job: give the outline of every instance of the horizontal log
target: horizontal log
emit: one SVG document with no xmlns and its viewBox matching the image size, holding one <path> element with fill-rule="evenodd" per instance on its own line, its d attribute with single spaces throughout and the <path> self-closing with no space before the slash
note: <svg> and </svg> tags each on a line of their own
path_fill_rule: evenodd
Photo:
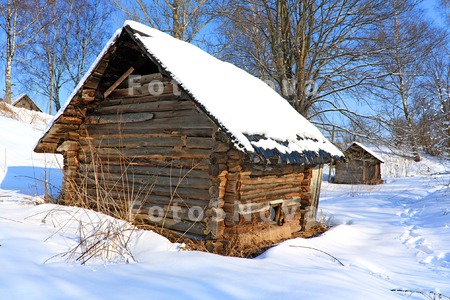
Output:
<svg viewBox="0 0 450 300">
<path fill-rule="evenodd" d="M 154 137 L 143 135 L 139 136 L 130 137 L 126 136 L 116 137 L 107 136 L 96 138 L 80 139 L 80 144 L 83 146 L 91 146 L 94 148 L 100 147 L 109 148 L 127 148 L 150 147 L 182 147 L 182 136 L 177 136 L 167 135 L 163 137 L 154 136 Z"/>
<path fill-rule="evenodd" d="M 165 77 L 160 73 L 154 73 L 150 74 L 138 76 L 135 77 L 135 82 L 142 84 L 148 83 L 154 80 L 161 80 L 165 79 L 170 80 L 169 78 Z"/>
<path fill-rule="evenodd" d="M 276 183 L 295 182 L 298 184 L 300 184 L 304 177 L 304 173 L 293 173 L 288 175 L 278 176 L 269 175 L 265 176 L 253 177 L 247 175 L 241 176 L 240 180 L 241 180 L 243 184 L 271 184 Z"/>
<path fill-rule="evenodd" d="M 296 192 L 300 193 L 303 192 L 301 187 L 291 184 L 282 184 L 284 185 L 277 184 L 273 184 L 275 185 L 251 186 L 242 186 L 239 191 L 241 198 L 246 196 L 250 197 L 253 195 L 259 195 L 267 191 L 269 195 L 270 193 L 275 194 L 282 195 L 287 193 Z"/>
<path fill-rule="evenodd" d="M 78 125 L 82 123 L 82 117 L 66 115 L 65 113 L 58 118 L 58 123 L 65 124 L 78 124 Z"/>
<path fill-rule="evenodd" d="M 49 141 L 50 142 L 42 142 L 42 141 L 37 145 L 36 150 L 36 152 L 39 153 L 56 153 L 56 149 L 58 145 L 56 142 L 56 141 L 53 143 Z"/>
<path fill-rule="evenodd" d="M 151 147 L 129 148 L 119 148 L 119 146 L 108 148 L 104 145 L 101 147 L 95 147 L 95 157 L 104 162 L 125 160 L 130 161 L 136 160 L 138 158 L 147 158 L 151 160 L 158 156 L 162 157 L 166 160 L 177 159 L 207 159 L 209 156 L 209 151 L 204 149 L 179 149 L 171 147 Z M 89 155 L 91 148 L 88 147 L 84 149 L 80 149 L 79 157 L 81 161 L 90 161 Z"/>
<path fill-rule="evenodd" d="M 176 205 L 167 205 L 163 206 L 159 205 L 155 205 L 151 203 L 145 203 L 135 209 L 136 213 L 151 215 L 155 217 L 167 218 L 177 220 L 182 220 L 195 222 L 196 221 L 200 222 L 204 222 L 204 218 L 206 214 L 206 207 L 197 207 L 199 206 L 191 207 L 183 207 Z"/>
<path fill-rule="evenodd" d="M 76 124 L 61 124 L 56 121 L 51 128 L 51 133 L 55 134 L 68 132 L 69 131 L 77 131 L 80 125 Z"/>
<path fill-rule="evenodd" d="M 154 114 L 150 113 L 118 113 L 110 115 L 90 115 L 84 119 L 84 124 L 111 124 L 126 123 L 143 122 L 148 121 L 154 119 Z"/>
<path fill-rule="evenodd" d="M 304 173 L 305 178 L 310 175 L 310 170 L 301 165 L 276 165 L 258 164 L 247 162 L 243 166 L 244 172 L 251 172 L 251 177 L 255 177 L 265 175 L 272 175 L 276 176 L 287 175 L 294 173 Z"/>
<path fill-rule="evenodd" d="M 291 193 L 295 195 L 301 196 L 301 192 L 300 192 L 298 187 L 294 187 L 296 188 L 290 188 L 279 190 L 260 190 L 256 192 L 248 193 L 243 193 L 241 190 L 241 194 L 240 197 L 241 201 L 250 201 L 256 199 L 260 200 L 263 199 L 273 200 L 278 199 L 284 199 L 285 195 Z"/>
<path fill-rule="evenodd" d="M 194 105 L 191 101 L 181 100 L 169 98 L 170 99 L 161 99 L 158 101 L 153 101 L 133 103 L 128 104 L 126 103 L 119 103 L 113 106 L 112 103 L 107 103 L 103 104 L 96 109 L 96 113 L 101 114 L 125 113 L 146 112 L 155 112 L 172 111 L 189 110 L 194 109 Z"/>
<path fill-rule="evenodd" d="M 78 194 L 93 201 L 108 199 L 111 200 L 118 201 L 118 203 L 126 201 L 126 202 L 133 203 L 133 206 L 140 206 L 146 203 L 150 203 L 145 205 L 162 205 L 160 206 L 175 205 L 181 207 L 207 207 L 211 201 L 191 198 L 183 198 L 178 195 L 159 195 L 154 193 L 140 192 L 141 193 L 136 192 L 132 193 L 126 190 L 112 190 L 104 191 L 106 190 L 99 191 L 94 187 L 85 185 L 83 182 L 80 186 L 82 189 L 78 188 Z"/>
<path fill-rule="evenodd" d="M 95 132 L 99 130 L 106 129 L 112 132 L 125 131 L 128 129 L 137 129 L 142 131 L 140 132 L 147 131 L 150 133 L 161 132 L 169 130 L 175 131 L 180 130 L 180 128 L 186 129 L 209 128 L 213 128 L 213 123 L 209 119 L 205 118 L 200 118 L 197 116 L 186 116 L 182 117 L 163 119 L 154 119 L 146 121 L 129 123 L 121 123 L 121 125 L 111 124 L 84 124 L 80 125 L 81 131 L 87 130 L 89 132 Z M 77 127 L 73 129 L 77 129 Z"/>
<path fill-rule="evenodd" d="M 160 165 L 156 162 L 153 162 L 152 166 L 147 166 L 127 164 L 115 164 L 117 165 L 110 164 L 102 166 L 102 167 L 105 172 L 109 172 L 119 174 L 126 172 L 136 175 L 151 176 L 162 176 L 176 178 L 197 178 L 202 179 L 209 180 L 210 177 L 208 173 L 198 165 L 193 166 L 186 163 L 186 165 L 178 165 L 176 161 L 174 164 L 167 164 L 163 166 L 157 166 Z M 89 164 L 80 163 L 79 165 L 80 173 L 88 172 L 92 170 L 93 166 Z"/>
<path fill-rule="evenodd" d="M 173 162 L 180 162 L 184 165 L 189 169 L 191 168 L 200 170 L 209 169 L 203 162 L 208 160 L 204 157 L 195 158 L 189 157 L 184 158 L 182 157 L 170 157 L 166 155 L 152 155 L 142 156 L 126 157 L 122 155 L 118 155 L 114 156 L 110 155 L 101 157 L 97 153 L 93 158 L 89 152 L 78 153 L 78 157 L 80 161 L 86 164 L 90 164 L 100 162 L 116 165 L 130 165 L 155 166 L 155 162 L 159 162 L 162 167 L 170 165 Z"/>
<path fill-rule="evenodd" d="M 169 219 L 162 220 L 159 222 L 154 222 L 155 219 L 149 219 L 147 218 L 148 221 L 158 226 L 162 226 L 162 227 L 177 231 L 181 233 L 187 233 L 188 231 L 189 235 L 193 235 L 204 236 L 205 234 L 206 225 L 200 222 L 195 222 L 181 221 Z"/>
<path fill-rule="evenodd" d="M 123 96 L 114 98 L 110 96 L 107 101 L 101 102 L 101 107 L 106 108 L 106 107 L 115 106 L 130 105 L 146 103 L 153 102 L 178 101 L 190 102 L 190 98 L 184 98 L 184 95 L 163 94 L 165 95 L 149 95 L 129 97 Z"/>
<path fill-rule="evenodd" d="M 186 147 L 189 148 L 209 149 L 212 149 L 214 142 L 212 138 L 210 137 L 205 138 L 203 137 L 192 137 L 188 136 L 186 139 Z"/>
<path fill-rule="evenodd" d="M 81 124 L 80 127 L 80 132 L 83 137 L 88 135 L 92 137 L 108 135 L 134 135 L 138 134 L 142 135 L 143 132 L 150 135 L 157 134 L 171 134 L 178 135 L 201 136 L 207 136 L 211 134 L 213 130 L 212 126 L 207 126 L 200 128 L 169 128 L 165 129 L 148 127 L 136 126 L 130 126 L 130 123 L 126 126 L 113 126 L 109 125 L 101 124 L 93 126 L 91 125 L 89 126 Z"/>
<path fill-rule="evenodd" d="M 197 189 L 190 186 L 188 187 L 161 186 L 157 185 L 153 186 L 151 182 L 144 184 L 129 182 L 125 182 L 124 187 L 121 182 L 102 179 L 95 181 L 90 178 L 85 178 L 81 179 L 79 178 L 75 181 L 79 186 L 83 186 L 89 189 L 96 189 L 100 187 L 103 192 L 107 194 L 114 192 L 119 193 L 116 195 L 136 195 L 141 194 L 145 195 L 149 194 L 163 196 L 173 197 L 177 196 L 183 200 L 193 199 L 198 200 L 210 201 L 212 199 L 209 195 L 208 189 Z"/>
<path fill-rule="evenodd" d="M 171 191 L 174 191 L 178 188 L 182 188 L 201 189 L 202 191 L 209 190 L 211 186 L 210 180 L 206 178 L 201 178 L 179 177 L 174 176 L 172 177 L 157 175 L 150 176 L 146 175 L 139 175 L 130 173 L 130 171 L 124 171 L 124 173 L 109 173 L 102 169 L 100 175 L 99 173 L 89 172 L 83 173 L 84 179 L 88 179 L 88 182 L 93 183 L 95 178 L 100 178 L 103 184 L 111 186 L 123 184 L 130 187 L 135 186 L 137 189 L 146 188 L 153 185 L 163 187 L 161 188 L 166 188 Z"/>
</svg>

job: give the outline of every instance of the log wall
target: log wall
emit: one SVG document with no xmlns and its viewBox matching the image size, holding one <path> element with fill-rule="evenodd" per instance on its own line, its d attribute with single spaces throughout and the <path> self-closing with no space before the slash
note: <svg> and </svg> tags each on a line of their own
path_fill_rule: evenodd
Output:
<svg viewBox="0 0 450 300">
<path fill-rule="evenodd" d="M 336 165 L 335 172 L 334 183 L 341 184 L 370 184 L 370 185 L 382 183 L 381 174 L 381 167 L 379 162 L 371 160 L 350 159 L 346 162 L 337 162 Z"/>
<path fill-rule="evenodd" d="M 209 161 L 213 140 L 213 133 L 218 127 L 190 100 L 181 94 L 173 95 L 173 84 L 159 73 L 151 76 L 142 76 L 141 80 L 133 83 L 141 87 L 131 92 L 128 88 L 120 86 L 109 94 L 107 98 L 88 111 L 83 123 L 79 127 L 79 137 L 77 159 L 78 175 L 74 181 L 83 192 L 83 196 L 93 199 L 104 198 L 112 198 L 130 208 L 134 218 L 146 221 L 156 225 L 183 232 L 188 231 L 193 236 L 203 236 L 207 227 L 204 211 L 209 205 L 212 194 Z M 152 95 L 147 85 L 150 78 L 157 79 L 164 84 L 164 90 Z"/>
<path fill-rule="evenodd" d="M 251 158 L 242 152 L 230 147 L 231 142 L 225 134 L 218 132 L 215 136 L 214 152 L 210 158 L 212 174 L 216 176 L 212 182 L 212 187 L 217 193 L 216 205 L 211 213 L 211 219 L 210 224 L 212 236 L 219 239 L 223 235 L 227 240 L 233 235 L 248 235 L 249 233 L 257 235 L 268 235 L 264 239 L 272 235 L 271 227 L 284 226 L 287 238 L 292 233 L 298 231 L 315 222 L 320 186 L 320 180 L 313 180 L 313 167 L 306 168 L 300 165 L 289 165 L 269 164 L 262 159 L 255 157 Z M 282 222 L 277 222 L 273 217 L 277 205 L 281 207 Z M 317 172 L 316 176 L 321 176 L 322 172 Z"/>
</svg>

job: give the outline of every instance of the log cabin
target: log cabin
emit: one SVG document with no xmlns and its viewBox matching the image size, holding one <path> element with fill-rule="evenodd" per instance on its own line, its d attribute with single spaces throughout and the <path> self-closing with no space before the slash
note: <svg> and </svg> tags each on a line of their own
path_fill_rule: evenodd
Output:
<svg viewBox="0 0 450 300">
<path fill-rule="evenodd" d="M 374 185 L 383 183 L 381 176 L 381 163 L 384 163 L 383 159 L 378 155 L 362 144 L 358 142 L 354 142 L 344 151 L 345 161 L 340 161 L 336 162 L 335 171 L 334 183 L 341 184 L 363 184 Z"/>
<path fill-rule="evenodd" d="M 42 111 L 31 99 L 28 95 L 24 94 L 14 98 L 12 101 L 11 105 L 15 107 L 22 108 L 39 112 L 43 112 Z"/>
<path fill-rule="evenodd" d="M 344 155 L 321 134 L 319 130 L 290 106 L 287 101 L 265 83 L 233 65 L 219 60 L 191 44 L 176 39 L 157 30 L 132 21 L 127 21 L 110 40 L 36 145 L 35 151 L 41 153 L 61 153 L 64 158 L 64 177 L 60 199 L 65 203 L 97 207 L 109 201 L 123 203 L 133 220 L 159 226 L 219 245 L 231 240 L 278 240 L 290 237 L 292 233 L 315 225 L 322 177 L 322 166 L 333 159 L 340 160 Z"/>
</svg>

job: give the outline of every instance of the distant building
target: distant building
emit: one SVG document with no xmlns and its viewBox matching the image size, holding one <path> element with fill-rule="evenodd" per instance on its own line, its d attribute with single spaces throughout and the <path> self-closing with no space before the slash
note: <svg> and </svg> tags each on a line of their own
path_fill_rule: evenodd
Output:
<svg viewBox="0 0 450 300">
<path fill-rule="evenodd" d="M 337 161 L 335 167 L 335 172 L 334 183 L 341 184 L 367 184 L 374 185 L 383 183 L 381 176 L 381 163 L 385 162 L 375 153 L 363 145 L 357 142 L 353 142 L 344 152 L 345 157 L 345 161 Z"/>
<path fill-rule="evenodd" d="M 30 99 L 28 95 L 24 94 L 14 98 L 12 101 L 11 105 L 15 107 L 22 108 L 35 111 L 42 112 L 42 110 Z"/>
</svg>

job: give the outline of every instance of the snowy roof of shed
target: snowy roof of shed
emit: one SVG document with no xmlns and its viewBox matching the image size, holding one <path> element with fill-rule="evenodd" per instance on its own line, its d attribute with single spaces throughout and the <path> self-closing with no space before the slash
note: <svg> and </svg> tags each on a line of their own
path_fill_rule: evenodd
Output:
<svg viewBox="0 0 450 300">
<path fill-rule="evenodd" d="M 35 104 L 33 100 L 31 100 L 31 98 L 25 93 L 22 94 L 15 97 L 11 100 L 11 105 L 13 105 L 13 106 L 20 101 L 24 99 L 25 99 L 33 103 L 34 104 Z"/>
<path fill-rule="evenodd" d="M 371 155 L 376 159 L 380 161 L 382 163 L 384 163 L 384 160 L 379 155 L 369 148 L 358 142 L 355 141 L 351 143 L 351 144 L 348 148 L 348 149 L 355 145 L 359 147 Z"/>
<path fill-rule="evenodd" d="M 224 131 L 228 133 L 237 148 L 243 151 L 258 153 L 266 158 L 277 156 L 287 163 L 307 163 L 327 162 L 332 158 L 344 157 L 342 152 L 326 139 L 317 128 L 290 106 L 288 102 L 264 82 L 243 70 L 229 63 L 221 61 L 193 45 L 174 38 L 160 31 L 133 21 L 126 21 L 121 29 L 116 32 L 69 98 L 70 100 L 76 95 L 106 52 L 116 41 L 125 28 L 132 33 L 136 41 L 144 52 L 161 66 L 191 97 L 204 111 L 212 117 Z M 55 121 L 63 112 L 69 102 L 55 115 Z"/>
<path fill-rule="evenodd" d="M 26 96 L 25 92 L 24 94 L 22 94 L 13 98 L 11 101 L 11 105 L 14 105 L 15 104 L 25 96 Z"/>
</svg>

